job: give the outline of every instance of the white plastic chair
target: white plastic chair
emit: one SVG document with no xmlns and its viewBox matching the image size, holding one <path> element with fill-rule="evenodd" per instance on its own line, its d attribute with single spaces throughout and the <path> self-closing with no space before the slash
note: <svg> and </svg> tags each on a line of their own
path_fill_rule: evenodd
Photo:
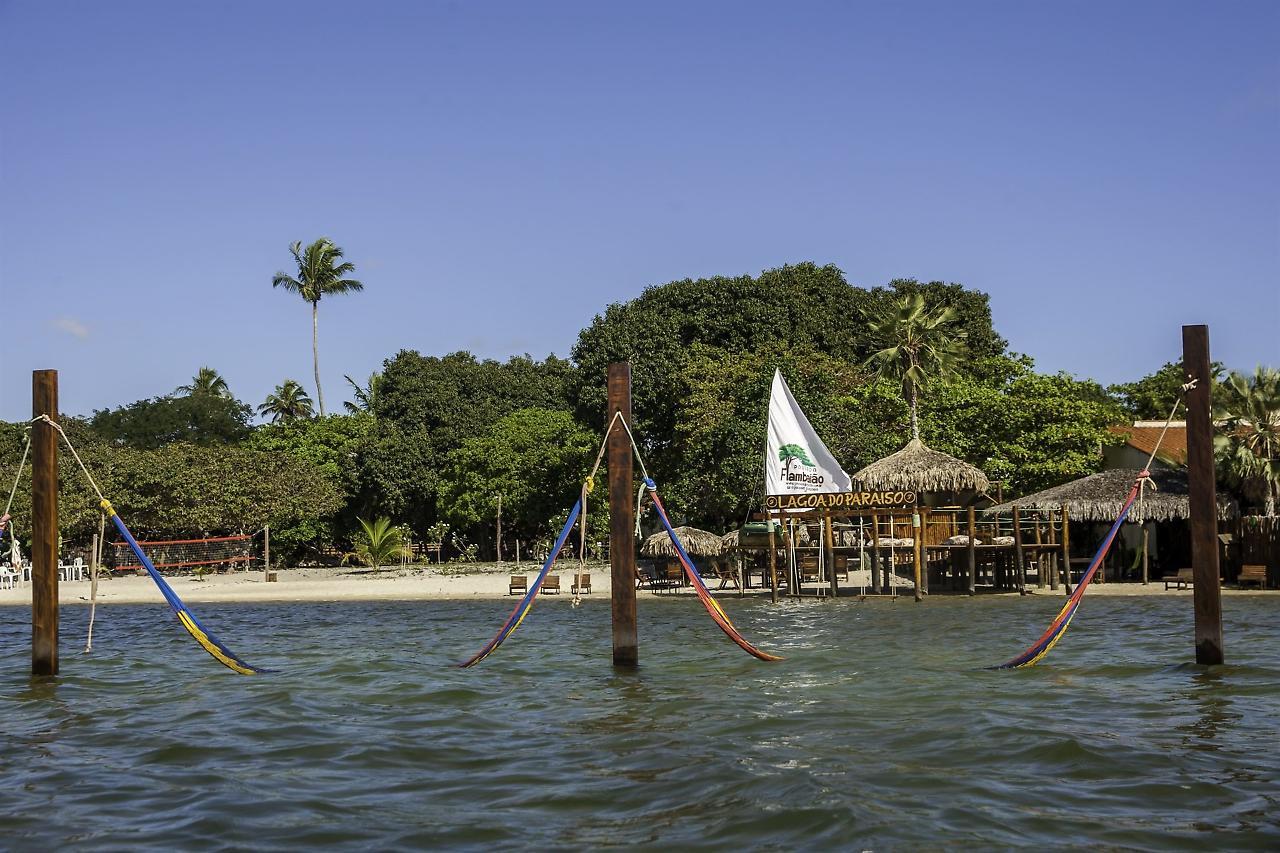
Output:
<svg viewBox="0 0 1280 853">
<path fill-rule="evenodd" d="M 0 567 L 0 589 L 14 589 L 17 585 L 18 573 L 11 570 L 7 563 Z"/>
</svg>

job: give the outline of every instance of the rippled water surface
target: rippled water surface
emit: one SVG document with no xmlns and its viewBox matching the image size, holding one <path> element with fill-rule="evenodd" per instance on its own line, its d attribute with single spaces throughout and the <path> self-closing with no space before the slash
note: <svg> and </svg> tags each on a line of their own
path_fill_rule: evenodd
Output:
<svg viewBox="0 0 1280 853">
<path fill-rule="evenodd" d="M 573 610 L 564 599 L 541 602 L 502 650 L 472 670 L 451 667 L 486 642 L 512 606 L 502 601 L 196 606 L 202 620 L 248 661 L 279 671 L 259 678 L 233 675 L 196 648 L 162 606 L 100 608 L 93 654 L 82 654 L 86 608 L 63 609 L 62 676 L 45 682 L 29 679 L 29 611 L 0 607 L 0 818 L 0 849 L 590 848 L 623 844 L 712 849 L 881 849 L 1098 846 L 1116 849 L 1280 849 L 1280 600 L 1270 596 L 1225 599 L 1228 667 L 1194 667 L 1190 599 L 1090 598 L 1047 663 L 1030 670 L 991 673 L 978 668 L 1018 653 L 1041 632 L 1061 602 L 1041 597 L 783 603 L 725 600 L 744 635 L 788 657 L 779 664 L 758 663 L 727 642 L 692 598 L 640 601 L 641 669 L 621 672 L 610 665 L 608 601 L 598 597 Z"/>
</svg>

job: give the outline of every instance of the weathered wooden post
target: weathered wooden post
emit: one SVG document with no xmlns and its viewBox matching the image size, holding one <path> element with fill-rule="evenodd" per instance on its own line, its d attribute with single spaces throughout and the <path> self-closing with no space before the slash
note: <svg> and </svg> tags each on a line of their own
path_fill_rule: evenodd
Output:
<svg viewBox="0 0 1280 853">
<path fill-rule="evenodd" d="M 830 510 L 824 510 L 825 544 L 827 553 L 826 563 L 830 576 L 830 593 L 833 598 L 838 597 L 839 591 L 838 583 L 836 578 L 835 551 L 833 523 Z"/>
<path fill-rule="evenodd" d="M 31 440 L 32 482 L 32 674 L 38 676 L 55 675 L 59 672 L 58 649 L 59 591 L 58 556 L 58 433 L 50 423 L 35 421 Z M 35 370 L 33 374 L 33 417 L 48 415 L 51 420 L 58 420 L 58 379 L 56 370 Z"/>
<path fill-rule="evenodd" d="M 497 496 L 496 546 L 496 562 L 501 565 L 503 561 L 502 556 L 502 496 L 500 492 Z M 583 540 L 579 545 L 585 554 L 585 532 L 582 533 Z"/>
<path fill-rule="evenodd" d="M 1207 325 L 1182 326 L 1184 375 L 1196 385 L 1186 393 L 1189 496 L 1190 508 L 1196 661 L 1204 666 L 1224 663 L 1217 528 L 1216 480 L 1213 452 L 1213 428 L 1211 412 L 1212 377 Z"/>
<path fill-rule="evenodd" d="M 1015 571 L 1020 573 L 1025 571 L 1025 563 L 1021 524 L 1021 516 L 1019 506 L 1013 505 L 1012 512 L 1015 551 Z M 1037 555 L 1038 574 L 1043 575 L 1042 563 L 1039 560 L 1039 555 Z"/>
<path fill-rule="evenodd" d="M 778 589 L 776 543 L 775 539 L 773 519 L 771 514 L 766 513 L 766 525 L 768 537 L 769 559 L 771 591 L 771 602 L 777 604 L 779 600 Z"/>
<path fill-rule="evenodd" d="M 872 588 L 877 593 L 888 593 L 888 582 L 887 577 L 883 586 L 881 584 L 881 573 L 878 530 L 879 516 L 877 510 L 871 510 L 871 516 L 872 522 L 870 564 Z"/>
<path fill-rule="evenodd" d="M 1149 529 L 1145 519 L 1142 524 L 1142 585 L 1149 585 Z"/>
<path fill-rule="evenodd" d="M 264 541 L 264 567 L 263 565 L 264 576 L 263 581 L 268 582 L 272 581 L 270 554 L 270 534 L 269 523 L 263 527 Z"/>
<path fill-rule="evenodd" d="M 913 548 L 912 554 L 914 581 L 915 587 L 914 600 L 918 602 L 923 601 L 924 591 L 922 584 L 922 567 L 921 563 L 922 549 L 922 533 L 921 514 L 920 507 L 915 507 L 912 512 L 911 520 L 913 537 L 912 536 Z"/>
<path fill-rule="evenodd" d="M 1067 507 L 1063 505 L 1061 512 L 1061 526 L 1062 530 L 1061 555 L 1063 574 L 1065 581 L 1065 591 L 1068 596 L 1072 593 L 1072 585 L 1069 540 L 1069 516 Z"/>
<path fill-rule="evenodd" d="M 967 553 L 967 567 L 968 571 L 967 592 L 971 596 L 976 594 L 976 528 L 975 507 L 969 506 L 967 512 L 967 534 L 968 538 Z"/>
<path fill-rule="evenodd" d="M 618 412 L 629 428 L 631 417 L 631 372 L 629 362 L 611 363 L 608 368 L 608 404 L 607 409 L 609 489 L 611 530 L 610 555 L 612 591 L 611 603 L 612 619 L 613 661 L 615 666 L 638 666 L 638 643 L 636 605 L 634 527 L 633 456 L 627 430 L 613 421 Z"/>
</svg>

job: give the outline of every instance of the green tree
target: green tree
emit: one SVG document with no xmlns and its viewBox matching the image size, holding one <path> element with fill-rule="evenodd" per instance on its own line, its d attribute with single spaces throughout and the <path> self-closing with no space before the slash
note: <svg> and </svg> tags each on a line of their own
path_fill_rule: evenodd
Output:
<svg viewBox="0 0 1280 853">
<path fill-rule="evenodd" d="M 174 393 L 192 395 L 205 394 L 229 399 L 233 398 L 226 380 L 213 368 L 205 366 L 200 368 L 190 384 L 179 386 Z"/>
<path fill-rule="evenodd" d="M 962 361 L 968 354 L 965 333 L 956 327 L 957 310 L 947 305 L 929 309 L 920 293 L 907 293 L 876 312 L 867 314 L 868 324 L 880 348 L 866 359 L 866 365 L 876 367 L 879 377 L 895 380 L 900 384 L 911 411 L 911 435 L 913 439 L 920 439 L 918 415 L 918 393 L 933 381 L 958 375 Z"/>
<path fill-rule="evenodd" d="M 344 257 L 343 250 L 328 239 L 322 237 L 304 249 L 301 242 L 292 243 L 290 250 L 296 263 L 298 274 L 296 278 L 284 272 L 277 272 L 273 278 L 273 287 L 281 287 L 290 292 L 298 294 L 312 306 L 313 332 L 313 363 L 319 412 L 322 417 L 325 413 L 318 362 L 318 304 L 323 296 L 363 291 L 363 284 L 357 280 L 344 277 L 356 270 L 352 263 L 340 260 Z"/>
<path fill-rule="evenodd" d="M 1260 500 L 1267 516 L 1275 516 L 1277 500 L 1280 496 L 1280 369 L 1258 365 L 1253 376 L 1233 371 L 1219 387 L 1214 412 L 1216 424 L 1215 448 L 1220 468 L 1227 481 L 1237 486 L 1248 499 Z"/>
<path fill-rule="evenodd" d="M 180 441 L 203 445 L 236 443 L 247 437 L 252 412 L 248 406 L 232 398 L 209 394 L 192 394 L 181 397 L 161 397 L 138 401 L 116 409 L 94 411 L 89 423 L 97 435 L 115 445 L 143 449 L 154 449 L 167 444 Z"/>
<path fill-rule="evenodd" d="M 506 415 L 450 453 L 440 491 L 443 520 L 479 539 L 489 539 L 495 517 L 497 494 L 502 495 L 504 533 L 529 543 L 554 533 L 578 496 L 584 478 L 589 471 L 602 436 L 578 425 L 570 412 L 531 408 Z M 607 516 L 607 498 L 600 497 L 593 503 L 588 516 Z"/>
<path fill-rule="evenodd" d="M 1157 371 L 1134 382 L 1110 385 L 1107 391 L 1112 397 L 1118 400 L 1132 419 L 1141 420 L 1165 420 L 1182 393 L 1181 386 L 1187 381 L 1180 363 L 1168 362 Z M 1215 385 L 1219 383 L 1224 367 L 1220 362 L 1214 362 L 1211 366 Z"/>
<path fill-rule="evenodd" d="M 265 417 L 270 414 L 272 423 L 290 421 L 312 417 L 313 411 L 309 396 L 299 383 L 291 379 L 287 379 L 270 393 L 258 408 L 258 415 Z"/>
<path fill-rule="evenodd" d="M 360 527 L 353 550 L 347 556 L 373 568 L 375 572 L 379 571 L 381 566 L 391 564 L 409 555 L 410 551 L 401 528 L 392 524 L 389 518 L 379 517 L 371 522 L 362 518 L 357 519 Z"/>
</svg>

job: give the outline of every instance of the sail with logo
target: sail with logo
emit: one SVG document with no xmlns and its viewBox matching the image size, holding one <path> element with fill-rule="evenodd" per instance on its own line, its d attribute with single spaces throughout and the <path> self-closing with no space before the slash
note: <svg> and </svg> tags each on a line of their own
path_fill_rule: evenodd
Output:
<svg viewBox="0 0 1280 853">
<path fill-rule="evenodd" d="M 780 372 L 775 369 L 769 407 L 765 465 L 765 483 L 767 496 L 847 492 L 852 490 L 851 480 L 819 437 L 796 401 Z"/>
</svg>

